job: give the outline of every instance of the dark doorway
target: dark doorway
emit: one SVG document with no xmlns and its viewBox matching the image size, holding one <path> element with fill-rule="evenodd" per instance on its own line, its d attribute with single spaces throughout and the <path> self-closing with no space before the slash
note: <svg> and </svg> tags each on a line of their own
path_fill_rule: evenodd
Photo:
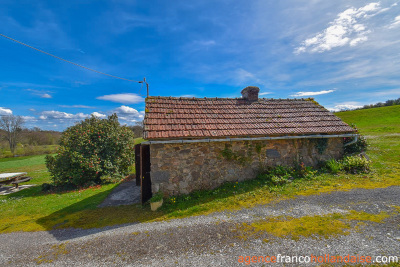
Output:
<svg viewBox="0 0 400 267">
<path fill-rule="evenodd" d="M 141 178 L 140 180 L 141 174 L 141 168 L 140 153 L 140 149 L 141 145 L 140 144 L 136 144 L 134 148 L 135 148 L 135 163 L 136 181 L 136 186 L 140 186 L 141 184 Z"/>
<path fill-rule="evenodd" d="M 141 145 L 140 148 L 140 160 L 141 166 L 140 170 L 141 190 L 141 198 L 142 204 L 149 200 L 152 196 L 151 182 L 150 173 L 150 146 L 148 145 Z"/>
</svg>

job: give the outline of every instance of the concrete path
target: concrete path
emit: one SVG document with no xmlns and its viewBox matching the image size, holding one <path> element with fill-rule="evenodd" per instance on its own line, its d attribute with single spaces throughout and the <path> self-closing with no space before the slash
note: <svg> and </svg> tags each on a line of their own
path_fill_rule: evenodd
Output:
<svg viewBox="0 0 400 267">
<path fill-rule="evenodd" d="M 140 186 L 136 186 L 136 182 L 134 181 L 128 181 L 122 183 L 113 190 L 108 196 L 98 207 L 116 206 L 123 205 L 130 205 L 136 203 L 140 203 L 141 201 L 141 188 Z"/>
<path fill-rule="evenodd" d="M 199 216 L 160 222 L 132 224 L 106 228 L 85 230 L 71 229 L 32 233 L 20 232 L 0 235 L 0 266 L 35 266 L 39 264 L 45 266 L 248 266 L 238 262 L 239 256 L 271 256 L 284 255 L 293 256 L 328 255 L 391 256 L 400 257 L 400 215 L 392 212 L 400 205 L 400 186 L 393 186 L 388 188 L 367 190 L 363 189 L 310 196 L 305 196 L 233 212 L 221 212 L 203 216 Z M 337 213 L 347 213 L 351 210 L 362 211 L 375 214 L 386 212 L 393 214 L 381 223 L 366 221 L 354 229 L 349 229 L 346 234 L 327 238 L 320 237 L 293 239 L 270 236 L 243 236 L 239 230 L 243 223 L 249 224 L 267 216 L 290 216 L 296 218 L 307 216 Z M 250 266 L 263 266 L 253 262 Z M 297 263 L 288 266 L 300 266 L 303 264 Z M 273 266 L 283 266 L 283 263 L 278 263 Z"/>
</svg>

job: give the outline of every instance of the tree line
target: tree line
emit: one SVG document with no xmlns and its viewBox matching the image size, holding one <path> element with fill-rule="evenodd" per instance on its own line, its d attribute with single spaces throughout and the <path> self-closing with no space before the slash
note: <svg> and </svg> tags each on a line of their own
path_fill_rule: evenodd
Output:
<svg viewBox="0 0 400 267">
<path fill-rule="evenodd" d="M 363 107 L 357 109 L 367 109 L 379 107 L 390 106 L 396 105 L 400 105 L 400 98 L 392 100 L 388 100 L 385 102 L 379 102 L 375 104 L 364 105 Z"/>
<path fill-rule="evenodd" d="M 30 129 L 24 127 L 25 122 L 21 116 L 10 115 L 0 116 L 0 148 L 9 148 L 14 155 L 18 144 L 33 146 L 58 145 L 61 137 L 62 133 L 57 131 L 43 130 L 38 127 L 34 127 Z M 134 138 L 143 137 L 143 121 L 137 122 L 132 126 L 127 126 L 133 133 Z"/>
</svg>

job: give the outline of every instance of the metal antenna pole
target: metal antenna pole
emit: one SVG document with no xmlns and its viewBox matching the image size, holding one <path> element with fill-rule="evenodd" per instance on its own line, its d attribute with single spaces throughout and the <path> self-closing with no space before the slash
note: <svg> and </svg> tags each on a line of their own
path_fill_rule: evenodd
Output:
<svg viewBox="0 0 400 267">
<path fill-rule="evenodd" d="M 141 81 L 137 82 L 142 84 L 145 83 L 146 84 L 147 92 L 147 97 L 149 97 L 149 85 L 146 81 L 146 78 L 144 77 L 143 81 Z"/>
<path fill-rule="evenodd" d="M 149 85 L 146 81 L 146 79 L 144 76 L 144 83 L 146 84 L 147 90 L 147 97 L 149 97 Z"/>
</svg>

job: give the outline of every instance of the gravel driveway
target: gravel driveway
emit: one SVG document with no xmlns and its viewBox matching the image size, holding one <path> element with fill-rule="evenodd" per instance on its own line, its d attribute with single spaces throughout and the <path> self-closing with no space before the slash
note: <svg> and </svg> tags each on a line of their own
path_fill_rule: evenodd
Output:
<svg viewBox="0 0 400 267">
<path fill-rule="evenodd" d="M 264 242 L 264 237 L 257 238 L 253 237 L 247 239 L 238 237 L 238 226 L 269 216 L 290 216 L 298 218 L 304 216 L 338 213 L 346 213 L 350 210 L 362 211 L 377 214 L 383 211 L 393 212 L 395 206 L 400 206 L 400 187 L 394 186 L 388 188 L 367 190 L 363 189 L 302 197 L 233 212 L 221 212 L 208 215 L 160 222 L 133 224 L 97 229 L 82 230 L 70 229 L 45 232 L 20 232 L 0 235 L 0 266 L 36 266 L 40 264 L 44 266 L 241 266 L 248 266 L 238 262 L 239 256 L 288 255 L 292 256 L 329 254 L 334 255 L 396 256 L 400 257 L 400 217 L 398 213 L 385 219 L 383 223 L 366 222 L 362 228 L 349 230 L 345 235 L 327 238 L 319 237 L 294 239 L 288 238 L 268 237 L 269 242 Z M 252 263 L 251 266 L 261 266 L 261 263 Z M 282 266 L 281 262 L 275 266 Z M 298 263 L 291 266 L 302 265 Z"/>
</svg>

